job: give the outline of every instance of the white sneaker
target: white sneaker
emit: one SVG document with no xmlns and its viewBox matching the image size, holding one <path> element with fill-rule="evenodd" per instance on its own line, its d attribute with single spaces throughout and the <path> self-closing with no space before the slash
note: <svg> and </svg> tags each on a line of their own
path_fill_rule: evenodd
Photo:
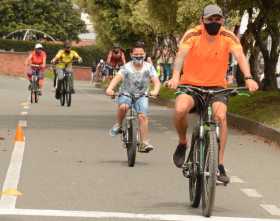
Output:
<svg viewBox="0 0 280 221">
<path fill-rule="evenodd" d="M 112 137 L 117 135 L 121 133 L 121 128 L 119 124 L 117 123 L 110 129 L 109 133 L 111 137 L 112 135 Z"/>
</svg>

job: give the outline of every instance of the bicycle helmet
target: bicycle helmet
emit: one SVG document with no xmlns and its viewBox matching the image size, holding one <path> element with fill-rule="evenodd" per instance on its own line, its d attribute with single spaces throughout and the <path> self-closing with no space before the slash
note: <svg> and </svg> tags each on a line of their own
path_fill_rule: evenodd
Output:
<svg viewBox="0 0 280 221">
<path fill-rule="evenodd" d="M 42 44 L 38 43 L 36 44 L 35 45 L 35 49 L 43 49 L 43 48 Z"/>
</svg>

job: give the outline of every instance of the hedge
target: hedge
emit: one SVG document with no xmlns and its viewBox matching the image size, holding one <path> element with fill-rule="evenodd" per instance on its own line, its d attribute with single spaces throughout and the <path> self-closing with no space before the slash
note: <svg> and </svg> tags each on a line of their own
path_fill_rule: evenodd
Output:
<svg viewBox="0 0 280 221">
<path fill-rule="evenodd" d="M 93 62 L 95 62 L 101 58 L 103 57 L 103 55 L 102 51 L 95 46 L 85 46 L 83 47 L 73 47 L 73 50 L 77 51 L 77 52 L 83 59 L 83 63 L 80 65 L 85 66 L 92 66 Z M 5 39 L 0 39 L 0 50 L 10 51 L 21 52 L 27 52 L 33 50 L 34 46 L 37 42 L 29 41 L 24 41 Z M 57 44 L 46 42 L 41 42 L 48 56 L 47 58 L 47 62 L 49 63 L 51 59 L 55 56 L 58 51 L 59 50 L 63 48 L 63 44 Z"/>
</svg>

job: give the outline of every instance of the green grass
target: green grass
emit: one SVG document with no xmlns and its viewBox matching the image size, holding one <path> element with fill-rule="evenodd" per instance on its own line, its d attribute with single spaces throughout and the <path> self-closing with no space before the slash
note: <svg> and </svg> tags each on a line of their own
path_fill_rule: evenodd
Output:
<svg viewBox="0 0 280 221">
<path fill-rule="evenodd" d="M 239 96 L 231 97 L 230 99 L 228 108 L 229 112 L 234 113 L 247 118 L 253 120 L 269 125 L 276 128 L 280 128 L 280 91 L 259 91 L 248 96 Z M 168 99 L 175 99 L 175 90 L 170 89 L 166 87 L 161 87 L 160 91 L 159 98 L 167 100 Z M 108 82 L 102 83 L 102 87 L 105 88 L 108 86 Z"/>
<path fill-rule="evenodd" d="M 161 87 L 160 91 L 159 96 L 161 99 L 175 99 L 176 95 L 175 94 L 176 90 L 171 89 L 166 87 Z"/>
<path fill-rule="evenodd" d="M 237 96 L 230 99 L 229 106 L 229 112 L 235 113 L 250 119 L 266 124 L 270 125 L 277 128 L 280 128 L 280 91 L 259 91 L 254 93 L 249 97 L 241 96 Z"/>
</svg>

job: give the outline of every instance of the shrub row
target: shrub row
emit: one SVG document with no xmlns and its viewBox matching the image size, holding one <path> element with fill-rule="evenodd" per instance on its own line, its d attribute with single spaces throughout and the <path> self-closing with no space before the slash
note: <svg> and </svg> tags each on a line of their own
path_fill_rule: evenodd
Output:
<svg viewBox="0 0 280 221">
<path fill-rule="evenodd" d="M 102 51 L 95 46 L 86 46 L 82 47 L 73 47 L 73 50 L 77 51 L 77 52 L 83 59 L 83 63 L 80 65 L 85 66 L 92 66 L 93 63 L 103 57 Z M 34 46 L 37 42 L 29 41 L 24 41 L 5 39 L 0 39 L 0 50 L 10 51 L 21 52 L 27 52 L 33 50 Z M 59 50 L 63 48 L 63 44 L 57 44 L 46 42 L 42 42 L 42 44 L 48 56 L 47 58 L 47 62 L 49 63 L 51 59 L 55 56 L 58 51 Z"/>
</svg>

